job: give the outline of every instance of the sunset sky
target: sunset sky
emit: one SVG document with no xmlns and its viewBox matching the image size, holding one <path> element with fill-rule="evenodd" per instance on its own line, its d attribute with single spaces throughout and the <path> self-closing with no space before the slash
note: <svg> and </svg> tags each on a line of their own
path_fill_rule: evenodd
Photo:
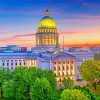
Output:
<svg viewBox="0 0 100 100">
<path fill-rule="evenodd" d="M 100 0 L 0 0 L 0 46 L 4 46 L 8 44 L 15 44 L 23 46 L 31 47 L 35 45 L 35 34 L 37 31 L 37 27 L 39 22 L 42 17 L 44 17 L 45 10 L 48 8 L 50 12 L 50 16 L 54 19 L 57 25 L 57 28 L 60 35 L 60 39 L 59 40 L 60 44 L 62 44 L 62 38 L 64 35 L 64 40 L 65 45 L 78 45 L 83 44 L 81 45 L 89 44 L 87 45 L 91 44 L 95 45 L 96 44 L 100 46 Z"/>
</svg>

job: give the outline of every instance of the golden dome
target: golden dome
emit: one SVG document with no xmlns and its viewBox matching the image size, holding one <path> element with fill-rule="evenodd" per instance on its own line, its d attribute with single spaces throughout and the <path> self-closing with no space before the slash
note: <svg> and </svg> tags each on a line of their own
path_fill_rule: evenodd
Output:
<svg viewBox="0 0 100 100">
<path fill-rule="evenodd" d="M 45 17 L 43 17 L 40 21 L 38 25 L 38 29 L 56 29 L 56 24 L 54 20 L 49 16 L 49 14 L 48 10 L 46 10 Z"/>
</svg>

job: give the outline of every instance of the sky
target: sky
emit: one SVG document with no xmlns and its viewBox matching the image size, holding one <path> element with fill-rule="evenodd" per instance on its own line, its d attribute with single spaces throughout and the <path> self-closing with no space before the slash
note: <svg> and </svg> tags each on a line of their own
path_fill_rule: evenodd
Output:
<svg viewBox="0 0 100 100">
<path fill-rule="evenodd" d="M 44 17 L 45 11 L 47 9 L 49 9 L 50 15 L 55 21 L 56 22 L 59 35 L 59 41 L 61 46 L 63 42 L 63 35 L 64 37 L 64 45 L 73 45 L 71 46 L 78 45 L 91 45 L 95 46 L 96 45 L 100 46 L 100 0 L 0 0 L 0 46 L 4 46 L 10 44 L 14 44 L 23 46 L 32 47 L 35 45 L 35 35 L 37 31 L 38 24 L 40 20 L 40 19 Z"/>
</svg>

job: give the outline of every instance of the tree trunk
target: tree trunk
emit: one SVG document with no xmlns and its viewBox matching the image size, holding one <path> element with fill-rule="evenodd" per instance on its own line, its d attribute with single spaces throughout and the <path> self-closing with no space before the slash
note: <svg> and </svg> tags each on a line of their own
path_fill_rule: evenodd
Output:
<svg viewBox="0 0 100 100">
<path fill-rule="evenodd" d="M 95 91 L 96 89 L 96 82 L 94 82 L 93 84 Z"/>
</svg>

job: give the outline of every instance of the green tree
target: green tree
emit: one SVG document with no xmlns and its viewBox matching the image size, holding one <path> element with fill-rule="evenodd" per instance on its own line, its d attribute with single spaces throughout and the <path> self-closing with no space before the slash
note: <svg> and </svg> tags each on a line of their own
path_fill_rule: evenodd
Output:
<svg viewBox="0 0 100 100">
<path fill-rule="evenodd" d="M 6 81 L 11 79 L 11 71 L 9 71 L 9 69 L 1 67 L 0 68 L 0 98 L 3 98 L 3 90 L 2 92 L 3 83 L 6 82 Z"/>
<path fill-rule="evenodd" d="M 26 80 L 29 80 L 28 76 L 27 78 L 26 75 L 29 76 L 28 73 L 29 75 L 28 71 L 30 70 L 26 67 L 16 67 L 13 73 L 13 79 L 15 83 L 15 98 L 18 100 L 26 100 L 30 97 L 29 92 L 30 84 L 26 82 L 28 81 Z M 32 80 L 31 79 L 31 81 L 32 81 Z"/>
<path fill-rule="evenodd" d="M 86 86 L 80 87 L 81 86 L 77 86 L 73 88 L 76 89 L 77 89 L 82 91 L 86 97 L 90 100 L 96 100 L 97 96 L 96 95 L 89 87 L 90 86 Z"/>
<path fill-rule="evenodd" d="M 85 80 L 94 86 L 95 90 L 96 89 L 96 85 L 99 83 L 100 79 L 100 61 L 90 60 L 88 60 L 84 62 L 78 67 L 80 68 L 78 68 L 81 75 L 84 80 Z"/>
<path fill-rule="evenodd" d="M 47 78 L 48 82 L 49 80 L 50 86 L 52 86 L 54 89 L 56 86 L 57 81 L 56 83 L 56 77 L 53 71 L 43 70 L 42 73 L 41 77 L 43 78 Z"/>
<path fill-rule="evenodd" d="M 57 96 L 56 93 L 51 87 L 48 80 L 45 78 L 40 78 L 42 79 L 37 78 L 32 86 L 31 85 L 30 92 L 30 96 L 31 100 L 57 100 L 56 97 Z"/>
<path fill-rule="evenodd" d="M 72 80 L 69 78 L 66 79 L 65 77 L 62 82 L 64 86 L 65 89 L 72 89 L 74 84 L 73 85 L 73 80 Z"/>
<path fill-rule="evenodd" d="M 4 82 L 2 90 L 3 90 L 3 97 L 6 98 L 14 98 L 15 96 L 15 84 L 13 80 L 9 80 L 9 81 Z"/>
<path fill-rule="evenodd" d="M 66 89 L 62 92 L 61 97 L 61 99 L 59 100 L 89 100 L 81 91 L 76 89 L 72 90 L 68 89 Z"/>
</svg>

